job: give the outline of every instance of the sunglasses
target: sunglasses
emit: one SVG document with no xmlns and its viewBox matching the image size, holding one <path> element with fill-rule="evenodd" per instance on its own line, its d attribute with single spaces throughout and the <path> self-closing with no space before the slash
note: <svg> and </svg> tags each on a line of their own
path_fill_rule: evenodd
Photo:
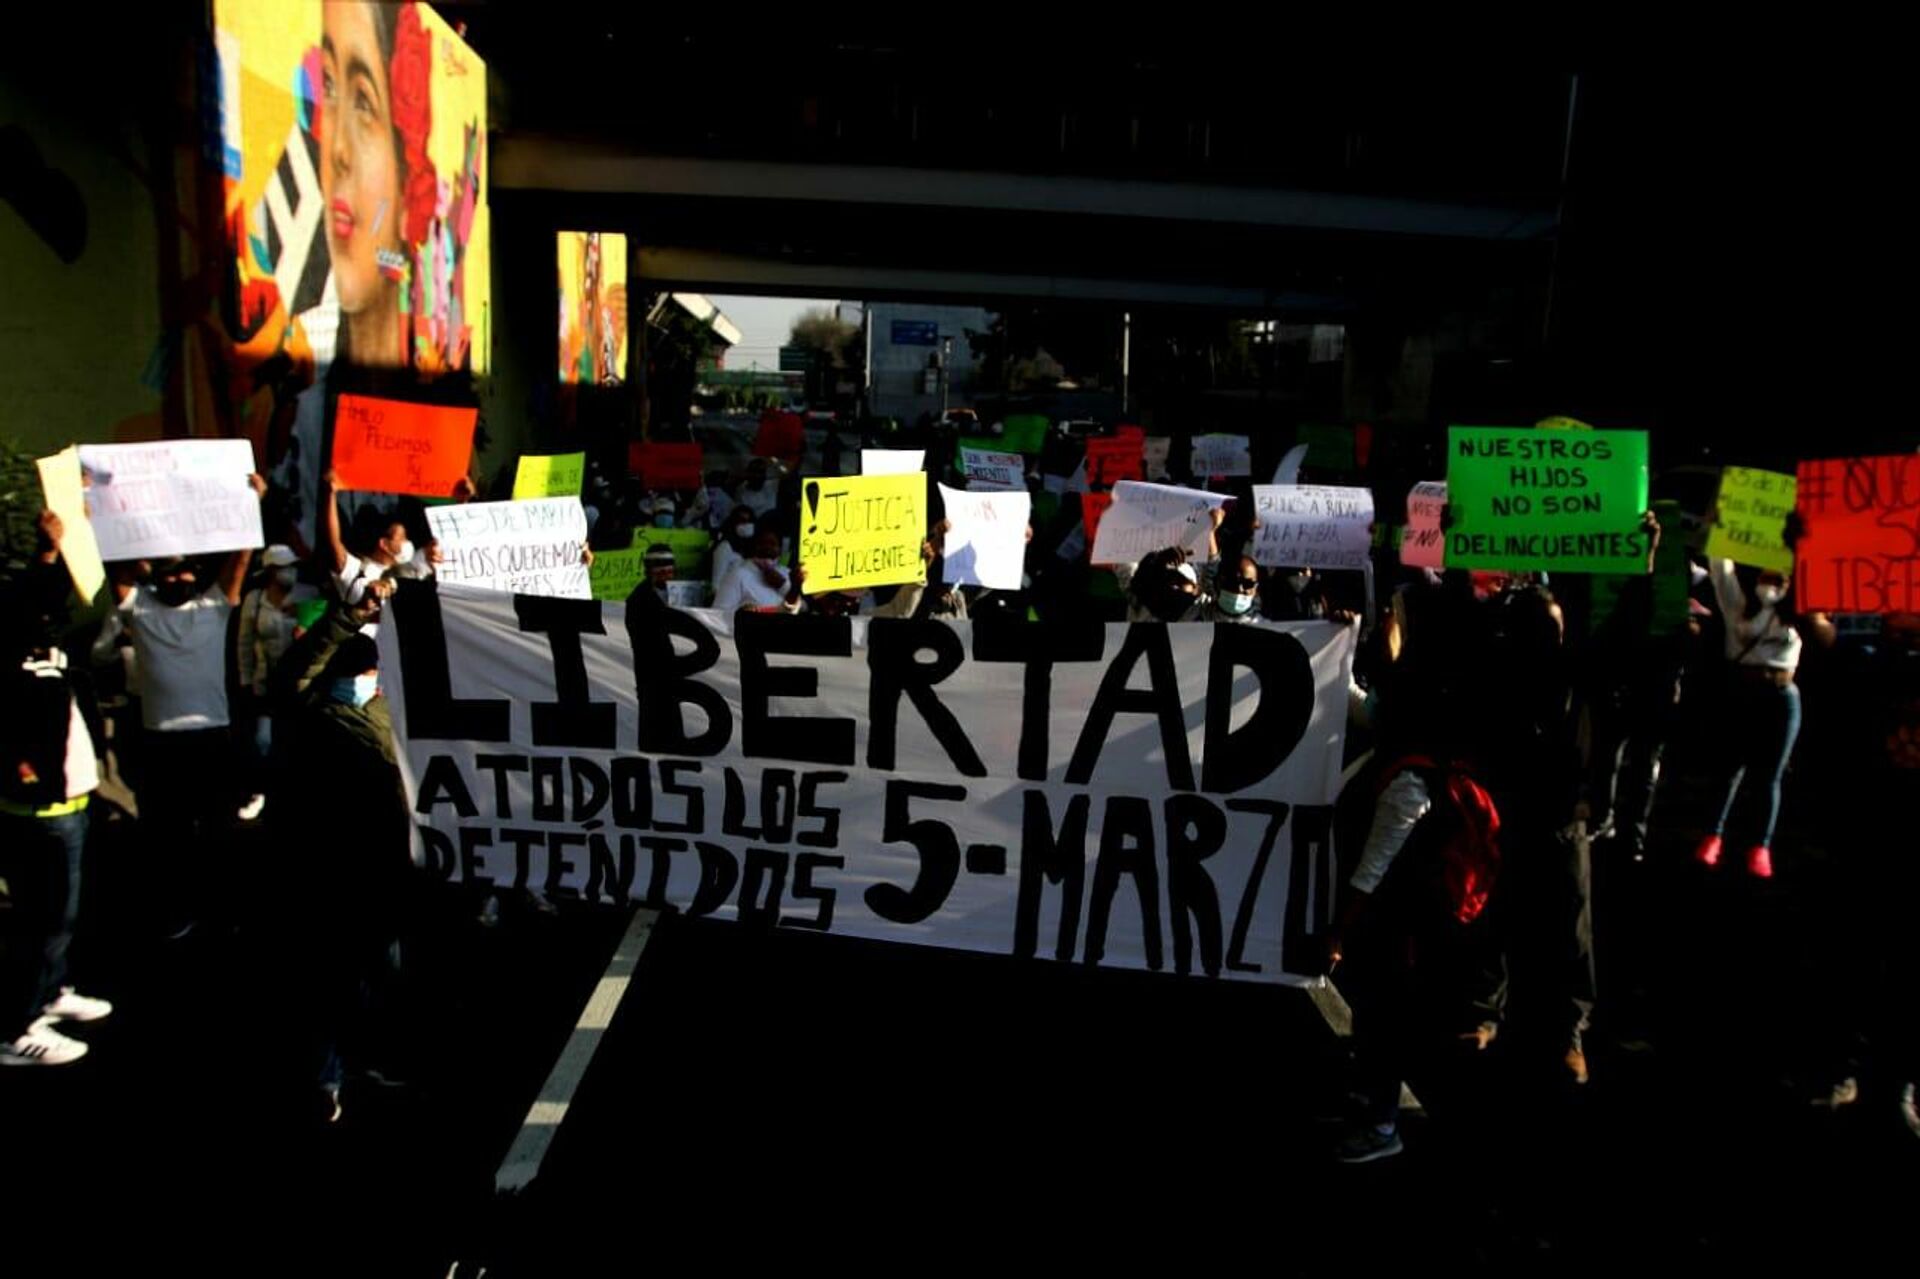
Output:
<svg viewBox="0 0 1920 1279">
<path fill-rule="evenodd" d="M 1224 579 L 1221 584 L 1224 589 L 1238 593 L 1251 592 L 1258 590 L 1259 582 L 1258 577 L 1233 577 Z"/>
</svg>

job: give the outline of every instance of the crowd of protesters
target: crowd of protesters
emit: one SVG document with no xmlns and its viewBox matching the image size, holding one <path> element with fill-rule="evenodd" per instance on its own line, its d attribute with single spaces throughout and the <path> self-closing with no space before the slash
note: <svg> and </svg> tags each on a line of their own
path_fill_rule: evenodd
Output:
<svg viewBox="0 0 1920 1279">
<path fill-rule="evenodd" d="M 1603 609 L 1590 577 L 1403 569 L 1389 549 L 1369 574 L 1258 564 L 1250 480 L 1162 474 L 1146 477 L 1229 494 L 1201 553 L 1170 547 L 1123 566 L 1090 565 L 1081 498 L 1090 491 L 1073 436 L 1057 430 L 1027 464 L 1034 509 L 1020 590 L 992 590 L 945 580 L 945 513 L 928 512 L 922 585 L 810 593 L 794 547 L 806 459 L 797 449 L 708 475 L 704 488 L 664 492 L 590 465 L 583 495 L 594 549 L 645 547 L 643 590 L 665 605 L 682 576 L 703 582 L 697 605 L 790 614 L 1241 624 L 1320 621 L 1359 632 L 1348 751 L 1358 776 L 1343 799 L 1367 834 L 1348 855 L 1326 965 L 1354 1009 L 1352 1118 L 1336 1153 L 1355 1163 L 1399 1154 L 1402 1085 L 1436 1049 L 1517 1038 L 1574 1086 L 1589 1080 L 1584 1038 L 1597 1003 L 1589 877 L 1596 856 L 1638 863 L 1652 853 L 1663 757 L 1686 708 L 1711 706 L 1712 795 L 1696 814 L 1662 803 L 1702 872 L 1770 879 L 1794 854 L 1775 848 L 1786 776 L 1801 724 L 1800 666 L 1829 663 L 1828 696 L 1858 697 L 1862 715 L 1834 738 L 1852 789 L 1843 910 L 1856 916 L 1860 959 L 1889 992 L 1856 1008 L 1835 1059 L 1835 1093 L 1890 1084 L 1913 1122 L 1915 945 L 1892 911 L 1911 897 L 1915 873 L 1894 807 L 1920 769 L 1920 617 L 1887 617 L 1867 644 L 1837 645 L 1833 620 L 1793 609 L 1790 578 L 1692 556 L 1684 619 L 1655 626 L 1652 577 L 1631 580 Z M 297 1039 L 322 1120 L 339 1118 L 346 1043 L 374 988 L 405 978 L 397 943 L 414 899 L 407 806 L 372 636 L 398 579 L 430 577 L 439 558 L 419 503 L 339 494 L 327 476 L 311 543 L 270 517 L 265 553 L 111 565 L 106 615 L 75 621 L 57 516 L 42 517 L 35 557 L 7 579 L 0 876 L 9 888 L 0 976 L 0 1063 L 52 1067 L 88 1051 L 73 1026 L 109 1016 L 112 1005 L 74 990 L 66 961 L 82 896 L 90 804 L 107 766 L 131 792 L 152 855 L 143 868 L 156 945 L 239 922 L 211 852 L 234 826 L 263 823 L 284 864 L 326 869 L 287 886 L 281 938 L 301 977 Z M 955 437 L 933 429 L 883 443 L 925 448 L 928 474 L 962 485 Z M 699 574 L 682 574 L 673 551 L 650 531 L 706 532 Z M 857 445 L 834 436 L 819 469 L 857 472 Z M 1374 506 L 1388 524 L 1403 494 L 1378 489 Z M 1677 537 L 1647 513 L 1651 542 Z M 483 496 L 465 480 L 450 499 Z"/>
</svg>

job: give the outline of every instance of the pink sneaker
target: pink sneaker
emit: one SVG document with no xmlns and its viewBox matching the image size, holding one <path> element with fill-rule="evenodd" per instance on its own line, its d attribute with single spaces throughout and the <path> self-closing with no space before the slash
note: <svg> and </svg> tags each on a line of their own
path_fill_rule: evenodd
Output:
<svg viewBox="0 0 1920 1279">
<path fill-rule="evenodd" d="M 1746 856 L 1746 866 L 1748 873 L 1757 878 L 1766 879 L 1771 878 L 1773 874 L 1769 848 L 1763 845 L 1756 845 L 1748 850 Z"/>
<path fill-rule="evenodd" d="M 1715 835 L 1704 838 L 1694 853 L 1695 858 L 1701 865 L 1711 868 L 1717 866 L 1721 860 L 1723 851 L 1723 841 L 1721 836 Z"/>
</svg>

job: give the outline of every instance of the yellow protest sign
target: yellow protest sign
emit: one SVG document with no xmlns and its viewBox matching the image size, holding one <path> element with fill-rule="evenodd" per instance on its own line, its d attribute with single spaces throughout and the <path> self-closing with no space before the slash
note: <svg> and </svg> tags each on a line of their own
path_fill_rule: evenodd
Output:
<svg viewBox="0 0 1920 1279">
<path fill-rule="evenodd" d="M 95 534 L 86 509 L 78 451 L 73 445 L 59 453 L 36 461 L 48 510 L 59 517 L 63 525 L 61 554 L 80 598 L 90 603 L 105 581 L 105 571 Z"/>
<path fill-rule="evenodd" d="M 923 471 L 909 474 L 856 476 L 806 481 L 802 491 L 800 563 L 806 574 L 803 590 L 808 594 L 883 585 L 925 582 L 921 548 L 926 532 L 927 477 Z"/>
<path fill-rule="evenodd" d="M 580 496 L 583 488 L 585 459 L 584 451 L 557 455 L 532 455 L 519 457 L 512 496 L 513 500 Z"/>
<path fill-rule="evenodd" d="M 1795 476 L 1732 466 L 1723 469 L 1717 505 L 1717 520 L 1711 527 L 1705 550 L 1708 556 L 1785 574 L 1793 570 L 1794 554 L 1784 541 L 1785 524 L 1796 505 L 1797 481 Z"/>
</svg>

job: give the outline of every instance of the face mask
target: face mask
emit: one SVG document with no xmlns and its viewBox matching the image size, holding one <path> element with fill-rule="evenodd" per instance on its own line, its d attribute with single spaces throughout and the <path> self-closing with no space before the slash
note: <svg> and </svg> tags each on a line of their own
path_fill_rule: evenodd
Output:
<svg viewBox="0 0 1920 1279">
<path fill-rule="evenodd" d="M 282 567 L 274 570 L 273 575 L 273 581 L 280 586 L 289 588 L 295 585 L 297 581 L 297 569 L 293 567 Z"/>
<path fill-rule="evenodd" d="M 194 597 L 196 583 L 191 579 L 172 579 L 162 581 L 156 589 L 159 596 L 163 602 L 171 606 L 178 606 L 186 603 Z"/>
<path fill-rule="evenodd" d="M 1772 607 L 1778 604 L 1784 597 L 1784 591 L 1782 587 L 1771 585 L 1761 585 L 1756 588 L 1756 596 L 1764 606 Z"/>
<path fill-rule="evenodd" d="M 669 512 L 663 512 L 653 515 L 653 527 L 668 529 L 675 527 L 675 516 Z"/>
<path fill-rule="evenodd" d="M 755 534 L 755 525 L 749 522 L 737 526 L 733 535 L 736 542 L 744 544 L 750 542 Z"/>
<path fill-rule="evenodd" d="M 1311 581 L 1311 576 L 1307 574 L 1288 574 L 1285 579 L 1287 586 L 1296 594 L 1304 593 Z"/>
<path fill-rule="evenodd" d="M 404 540 L 393 553 L 395 565 L 403 565 L 411 562 L 415 554 L 415 548 L 409 540 Z"/>
<path fill-rule="evenodd" d="M 1224 592 L 1217 597 L 1218 606 L 1224 613 L 1237 616 L 1244 615 L 1251 611 L 1254 600 L 1251 594 Z"/>
<path fill-rule="evenodd" d="M 337 702 L 357 708 L 364 708 L 378 692 L 378 679 L 377 672 L 350 677 L 340 678 L 333 681 L 331 696 Z"/>
</svg>

